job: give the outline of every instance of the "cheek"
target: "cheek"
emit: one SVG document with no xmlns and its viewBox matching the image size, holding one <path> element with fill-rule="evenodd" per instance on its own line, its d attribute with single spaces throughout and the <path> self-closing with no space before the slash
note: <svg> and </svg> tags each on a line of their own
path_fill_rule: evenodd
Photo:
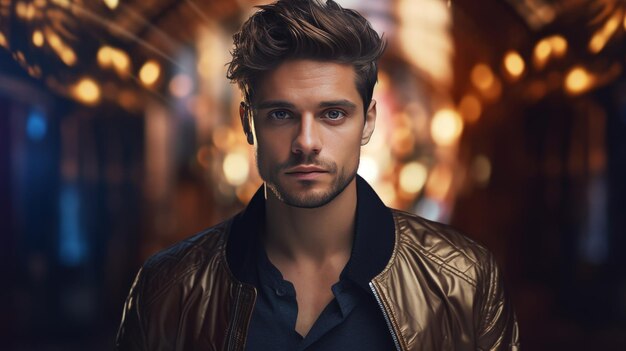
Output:
<svg viewBox="0 0 626 351">
<path fill-rule="evenodd" d="M 260 133 L 261 134 L 257 134 L 257 139 L 255 145 L 258 165 L 260 169 L 264 168 L 266 169 L 270 169 L 272 163 L 276 163 L 276 160 L 280 158 L 285 149 L 285 145 L 290 145 L 285 142 L 279 136 Z"/>
<path fill-rule="evenodd" d="M 357 166 L 359 161 L 360 153 L 360 144 L 361 134 L 356 135 L 352 134 L 348 136 L 344 135 L 338 138 L 336 138 L 332 148 L 335 150 L 335 156 L 337 161 L 342 163 L 345 168 L 352 168 Z"/>
</svg>

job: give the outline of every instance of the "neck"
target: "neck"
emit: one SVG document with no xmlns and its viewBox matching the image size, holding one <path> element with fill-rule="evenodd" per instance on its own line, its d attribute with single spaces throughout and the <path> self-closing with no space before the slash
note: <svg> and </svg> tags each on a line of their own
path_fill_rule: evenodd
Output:
<svg viewBox="0 0 626 351">
<path fill-rule="evenodd" d="M 349 257 L 352 246 L 355 224 L 357 195 L 355 178 L 350 183 L 339 195 L 326 205 L 316 208 L 299 208 L 290 206 L 281 201 L 270 191 L 266 192 L 266 234 L 265 243 L 269 255 L 293 261 L 299 261 L 304 260 L 322 262 L 337 256 Z"/>
</svg>

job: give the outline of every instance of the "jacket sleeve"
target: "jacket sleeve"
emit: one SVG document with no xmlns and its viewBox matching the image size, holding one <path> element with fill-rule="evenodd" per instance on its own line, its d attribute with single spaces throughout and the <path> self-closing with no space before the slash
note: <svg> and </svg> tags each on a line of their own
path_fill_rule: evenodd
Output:
<svg viewBox="0 0 626 351">
<path fill-rule="evenodd" d="M 488 255 L 482 281 L 478 282 L 479 290 L 479 307 L 477 316 L 476 345 L 476 350 L 507 350 L 516 351 L 520 350 L 519 335 L 519 329 L 514 310 L 510 300 L 505 291 L 502 277 L 494 258 L 490 253 Z"/>
<path fill-rule="evenodd" d="M 133 350 L 131 351 L 148 350 L 147 338 L 146 338 L 143 314 L 141 310 L 143 299 L 142 293 L 144 282 L 144 274 L 143 269 L 140 269 L 136 276 L 124 305 L 122 316 L 122 320 L 118 330 L 116 341 L 116 350 L 122 351 Z"/>
</svg>

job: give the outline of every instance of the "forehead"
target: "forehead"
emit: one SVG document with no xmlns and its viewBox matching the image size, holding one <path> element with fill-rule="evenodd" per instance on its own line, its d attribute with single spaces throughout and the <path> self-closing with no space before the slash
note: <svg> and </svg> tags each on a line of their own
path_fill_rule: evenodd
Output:
<svg viewBox="0 0 626 351">
<path fill-rule="evenodd" d="M 356 103 L 360 101 L 360 96 L 357 89 L 355 71 L 352 65 L 326 61 L 304 60 L 290 60 L 283 63 L 273 70 L 266 73 L 258 81 L 255 99 L 257 103 L 268 100 L 287 100 L 295 103 L 300 102 L 345 99 Z"/>
</svg>

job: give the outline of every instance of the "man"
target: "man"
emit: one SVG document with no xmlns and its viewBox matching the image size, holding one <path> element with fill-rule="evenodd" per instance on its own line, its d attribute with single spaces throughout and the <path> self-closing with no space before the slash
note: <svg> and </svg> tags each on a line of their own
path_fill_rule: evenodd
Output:
<svg viewBox="0 0 626 351">
<path fill-rule="evenodd" d="M 363 17 L 330 1 L 281 0 L 256 12 L 234 37 L 234 52 L 227 76 L 239 84 L 244 96 L 239 112 L 247 141 L 255 147 L 258 169 L 264 183 L 245 210 L 238 215 L 150 258 L 139 272 L 127 299 L 117 341 L 118 349 L 129 350 L 503 350 L 518 348 L 518 330 L 514 312 L 502 289 L 500 274 L 490 252 L 447 226 L 386 207 L 365 181 L 356 175 L 361 146 L 367 143 L 374 130 L 377 104 L 371 97 L 377 74 L 376 62 L 385 45 Z"/>
</svg>

